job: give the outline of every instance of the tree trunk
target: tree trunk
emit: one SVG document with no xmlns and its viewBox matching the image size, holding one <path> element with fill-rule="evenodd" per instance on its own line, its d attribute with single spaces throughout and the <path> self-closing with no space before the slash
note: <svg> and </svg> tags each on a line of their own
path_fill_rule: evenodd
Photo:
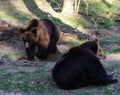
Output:
<svg viewBox="0 0 120 95">
<path fill-rule="evenodd" d="M 73 10 L 73 0 L 64 0 L 63 8 L 62 12 L 65 13 L 73 14 L 71 13 L 75 12 Z"/>
<path fill-rule="evenodd" d="M 64 0 L 63 8 L 62 12 L 64 13 L 71 14 L 78 14 L 79 10 L 80 1 L 82 0 Z"/>
</svg>

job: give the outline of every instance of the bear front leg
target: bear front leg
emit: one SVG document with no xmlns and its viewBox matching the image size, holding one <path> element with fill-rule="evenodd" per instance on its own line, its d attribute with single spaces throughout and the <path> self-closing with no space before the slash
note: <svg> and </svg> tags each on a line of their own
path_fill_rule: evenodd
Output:
<svg viewBox="0 0 120 95">
<path fill-rule="evenodd" d="M 24 49 L 26 49 L 27 59 L 30 60 L 34 60 L 35 52 L 35 46 L 33 45 L 31 46 L 30 46 L 26 48 Z"/>
<path fill-rule="evenodd" d="M 49 53 L 54 54 L 57 52 L 57 46 L 54 44 L 49 45 L 49 46 L 48 50 L 49 48 Z"/>
<path fill-rule="evenodd" d="M 44 60 L 48 57 L 49 53 L 48 49 L 46 48 L 42 49 L 38 48 L 38 50 L 36 54 L 37 57 L 43 60 Z"/>
</svg>

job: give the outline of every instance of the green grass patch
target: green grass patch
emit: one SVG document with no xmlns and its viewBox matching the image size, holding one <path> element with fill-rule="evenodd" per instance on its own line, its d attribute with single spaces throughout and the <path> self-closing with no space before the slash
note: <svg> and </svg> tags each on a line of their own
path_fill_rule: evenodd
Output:
<svg viewBox="0 0 120 95">
<path fill-rule="evenodd" d="M 120 92 L 118 87 L 120 86 L 119 81 L 117 84 L 111 85 L 107 85 L 102 87 L 102 92 L 103 90 L 102 95 L 119 95 Z M 114 73 L 113 77 L 115 75 L 117 75 L 117 79 L 119 80 L 119 75 L 115 74 L 116 72 L 113 71 L 115 71 L 115 70 L 120 68 L 120 62 L 116 62 L 116 63 L 110 65 L 110 66 L 104 68 L 109 72 L 114 72 Z M 117 73 L 118 73 L 119 72 L 117 72 Z"/>
<path fill-rule="evenodd" d="M 45 73 L 44 69 L 43 68 L 39 69 L 34 72 L 30 72 L 22 71 L 5 73 L 5 70 L 8 70 L 8 68 L 3 68 L 5 69 L 0 69 L 0 76 L 1 74 L 0 79 L 1 79 L 0 84 L 0 89 L 2 89 L 10 91 L 19 90 L 27 92 L 28 91 L 34 91 L 42 93 L 45 93 L 46 87 L 50 85 L 51 85 L 52 79 L 50 75 L 46 74 Z"/>
<path fill-rule="evenodd" d="M 100 45 L 103 47 L 107 46 L 109 48 L 103 52 L 107 53 L 106 54 L 116 53 L 120 53 L 120 49 L 119 45 L 120 41 L 120 37 L 118 35 L 117 37 L 113 36 L 114 37 L 110 37 L 105 39 L 100 40 Z"/>
<path fill-rule="evenodd" d="M 112 92 L 113 94 L 113 92 L 110 88 L 109 86 L 105 86 L 104 89 L 104 93 L 103 91 L 104 95 L 111 95 Z M 115 95 L 117 95 L 116 93 Z"/>
<path fill-rule="evenodd" d="M 47 14 L 49 14 L 45 12 L 40 9 L 39 8 L 35 1 L 33 0 L 23 0 L 23 2 L 28 9 L 32 14 L 37 16 L 39 18 L 47 18 Z M 41 2 L 45 2 L 45 0 L 41 0 L 43 1 L 38 1 Z"/>
<path fill-rule="evenodd" d="M 103 20 L 104 21 L 104 25 L 100 25 L 98 22 L 100 21 L 98 19 L 97 21 L 97 28 L 107 28 L 105 29 L 113 28 L 111 27 L 118 25 L 116 24 L 118 23 L 114 22 L 113 18 L 114 20 L 113 14 L 115 13 L 119 13 L 119 11 L 118 11 L 120 7 L 120 6 L 118 6 L 119 1 L 118 3 L 117 1 L 112 3 L 108 3 L 107 1 L 101 1 L 103 0 L 99 1 L 91 1 L 91 0 L 86 3 L 88 3 L 88 7 L 87 7 L 85 2 L 83 0 L 80 7 L 80 11 L 85 14 L 87 15 L 88 12 L 88 16 L 85 17 L 85 19 L 89 20 L 87 21 L 91 23 L 91 19 L 95 19 L 94 20 L 98 18 L 99 19 Z M 93 24 L 90 26 L 93 27 Z"/>
<path fill-rule="evenodd" d="M 11 53 L 0 54 L 3 58 L 6 58 L 4 59 L 10 63 L 11 61 L 11 63 L 15 63 L 15 60 L 21 56 L 22 55 L 16 52 L 9 52 Z"/>
<path fill-rule="evenodd" d="M 120 62 L 117 62 L 113 64 L 108 67 L 106 67 L 104 68 L 108 71 L 112 71 L 117 68 L 120 68 Z"/>
<path fill-rule="evenodd" d="M 53 80 L 51 74 L 51 68 L 46 68 L 43 66 L 37 69 L 35 70 L 37 71 L 32 72 L 22 71 L 12 72 L 8 72 L 10 68 L 11 71 L 11 69 L 15 70 L 17 68 L 13 66 L 11 67 L 4 67 L 0 68 L 0 80 L 1 78 L 0 85 L 0 89 L 6 90 L 9 91 L 22 91 L 26 92 L 33 91 L 37 92 L 43 95 L 48 95 L 46 94 L 53 95 L 62 95 L 64 93 L 63 90 L 58 89 L 55 85 L 54 83 L 53 85 Z M 66 94 L 73 95 L 93 95 L 94 91 L 95 90 L 91 90 L 94 89 L 99 90 L 99 88 L 93 87 L 87 87 L 83 89 L 86 89 L 84 90 L 77 90 L 67 91 Z M 115 64 L 109 66 L 105 68 L 106 70 L 111 72 L 115 70 L 115 69 L 120 67 L 120 64 L 119 63 L 115 63 Z M 111 91 L 110 89 L 105 86 L 102 87 L 104 91 L 101 93 L 104 95 L 109 95 Z M 117 93 L 120 91 L 118 90 L 116 91 L 114 92 Z"/>
<path fill-rule="evenodd" d="M 92 95 L 92 94 L 86 91 L 87 92 L 72 92 L 72 94 L 77 95 Z"/>
<path fill-rule="evenodd" d="M 5 19 L 9 19 L 13 20 L 17 19 L 15 20 L 22 20 L 23 21 L 28 20 L 33 17 L 31 15 L 16 9 L 14 6 L 9 6 L 11 5 L 5 6 L 7 5 L 3 6 L 0 2 L 1 7 L 2 6 L 0 10 L 0 16 Z"/>
<path fill-rule="evenodd" d="M 83 43 L 84 42 L 86 41 L 80 40 L 77 41 L 67 41 L 67 44 L 74 46 L 75 45 L 79 45 Z"/>
<path fill-rule="evenodd" d="M 83 18 L 82 17 L 78 17 L 75 15 L 69 15 L 64 14 L 58 18 L 63 22 L 63 23 L 72 27 L 75 28 L 87 26 L 90 26 L 88 22 L 89 21 L 87 21 Z"/>
<path fill-rule="evenodd" d="M 109 53 L 120 53 L 120 47 L 117 46 L 116 48 L 116 46 L 112 48 L 107 51 Z"/>
<path fill-rule="evenodd" d="M 120 37 L 118 36 L 114 36 L 104 39 L 100 40 L 101 45 L 103 43 L 104 44 L 112 42 L 110 43 L 115 42 L 117 43 L 120 42 Z"/>
<path fill-rule="evenodd" d="M 6 71 L 6 70 L 11 69 L 14 67 L 12 66 L 3 66 L 5 67 L 0 67 L 0 75 L 4 74 Z"/>
<path fill-rule="evenodd" d="M 11 73 L 7 73 L 9 74 L 4 74 L 4 77 L 0 76 L 1 81 L 0 82 L 0 88 L 5 90 L 9 90 L 8 91 L 13 89 L 13 86 L 11 80 L 12 82 L 12 77 Z"/>
</svg>

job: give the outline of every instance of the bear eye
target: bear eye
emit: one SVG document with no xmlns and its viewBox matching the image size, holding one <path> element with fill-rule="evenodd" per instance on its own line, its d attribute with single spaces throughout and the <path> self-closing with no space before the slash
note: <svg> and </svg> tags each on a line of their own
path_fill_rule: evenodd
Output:
<svg viewBox="0 0 120 95">
<path fill-rule="evenodd" d="M 22 37 L 23 42 L 28 42 L 26 37 Z"/>
<path fill-rule="evenodd" d="M 22 37 L 23 42 L 25 42 L 27 41 L 23 38 Z"/>
<path fill-rule="evenodd" d="M 37 29 L 33 29 L 32 32 L 33 34 L 37 34 Z"/>
</svg>

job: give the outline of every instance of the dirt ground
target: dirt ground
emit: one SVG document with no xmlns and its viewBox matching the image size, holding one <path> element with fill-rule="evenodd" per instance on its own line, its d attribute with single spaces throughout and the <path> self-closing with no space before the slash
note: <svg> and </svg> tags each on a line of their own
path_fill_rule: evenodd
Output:
<svg viewBox="0 0 120 95">
<path fill-rule="evenodd" d="M 55 55 L 50 55 L 50 57 L 45 61 L 37 60 L 31 63 L 32 62 L 22 59 L 24 60 L 18 60 L 18 58 L 25 54 L 24 50 L 24 45 L 22 41 L 19 36 L 20 32 L 19 29 L 6 23 L 2 23 L 0 27 L 0 68 L 7 67 L 7 66 L 11 66 L 14 61 L 17 63 L 14 66 L 14 68 L 7 69 L 6 72 L 6 73 L 10 72 L 14 72 L 23 71 L 32 72 L 36 71 L 39 67 L 44 67 L 45 70 L 49 70 L 52 69 L 55 63 L 56 59 L 58 59 L 61 55 L 63 53 L 67 52 L 72 46 L 69 45 L 65 43 L 65 41 L 78 40 L 78 37 L 74 35 L 68 34 L 60 34 L 62 35 L 61 39 L 58 44 L 58 51 L 60 52 Z M 114 29 L 110 31 L 105 30 L 101 29 L 95 30 L 87 30 L 89 29 L 81 30 L 82 32 L 83 30 L 84 35 L 88 35 L 88 37 L 93 37 L 90 39 L 93 39 L 97 37 L 100 39 L 106 38 L 112 36 L 120 35 L 119 33 L 120 31 L 118 27 L 116 30 Z M 120 54 L 109 54 L 105 60 L 100 60 L 102 61 L 104 66 L 106 67 L 110 66 L 115 63 L 118 63 L 120 60 Z M 2 90 L 0 90 L 0 95 L 42 95 L 35 92 L 27 92 L 27 93 L 20 91 L 10 92 Z M 75 94 L 77 92 L 71 91 L 73 92 L 68 92 L 58 89 L 60 93 L 60 95 L 79 95 L 77 94 L 79 93 Z M 97 93 L 96 95 L 100 95 L 99 93 L 101 93 L 98 86 L 98 89 L 93 88 L 95 89 L 91 90 L 95 93 Z M 84 92 L 84 89 L 79 90 Z M 114 74 L 117 76 L 118 76 L 118 74 Z M 120 73 L 119 69 L 117 72 L 119 72 Z M 112 47 L 111 45 L 109 48 Z M 86 95 L 88 94 L 83 94 Z M 84 37 L 83 38 L 84 40 Z M 107 48 L 106 49 L 107 51 Z"/>
</svg>

